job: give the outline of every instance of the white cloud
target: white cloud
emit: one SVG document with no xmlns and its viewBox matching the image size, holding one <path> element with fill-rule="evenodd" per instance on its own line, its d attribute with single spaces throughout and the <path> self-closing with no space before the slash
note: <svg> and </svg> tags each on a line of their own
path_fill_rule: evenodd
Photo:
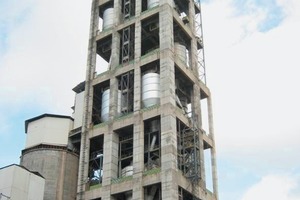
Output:
<svg viewBox="0 0 300 200">
<path fill-rule="evenodd" d="M 64 112 L 69 115 L 73 100 L 74 94 L 71 90 L 76 84 L 84 79 L 84 75 L 86 63 L 86 52 L 88 39 L 89 21 L 89 3 L 69 0 L 65 1 L 35 1 L 29 13 L 24 20 L 19 19 L 17 24 L 12 24 L 13 28 L 10 28 L 7 40 L 7 49 L 1 61 L 0 76 L 0 81 L 1 103 L 11 105 L 24 104 L 23 99 L 32 99 L 36 106 L 44 107 L 46 111 L 51 108 L 54 112 Z M 25 4 L 17 5 L 12 5 L 11 11 L 26 9 Z"/>
<path fill-rule="evenodd" d="M 255 168 L 260 167 L 267 169 L 270 164 L 277 167 L 286 169 L 290 166 L 299 166 L 300 153 L 300 126 L 298 122 L 300 110 L 300 96 L 298 92 L 300 83 L 298 66 L 300 66 L 299 56 L 296 49 L 300 44 L 299 16 L 294 12 L 286 12 L 286 18 L 276 27 L 267 32 L 261 33 L 256 25 L 249 25 L 252 19 L 256 24 L 264 13 L 253 13 L 232 17 L 233 8 L 228 2 L 220 1 L 214 1 L 202 8 L 204 15 L 204 23 L 207 71 L 208 75 L 208 84 L 212 91 L 214 103 L 215 129 L 219 155 L 224 155 L 245 162 Z M 285 10 L 299 7 L 299 3 L 295 6 L 290 6 L 290 2 L 285 1 L 281 4 Z M 247 29 L 250 34 L 244 37 L 245 26 L 254 27 Z"/>
<path fill-rule="evenodd" d="M 283 175 L 269 175 L 264 177 L 259 181 L 259 182 L 249 188 L 244 195 L 243 194 L 242 200 L 264 200 L 268 199 L 277 200 L 298 200 L 300 199 L 300 195 L 298 194 L 293 194 L 293 193 L 295 189 L 300 187 L 299 183 L 299 179 L 293 178 L 289 176 Z"/>
<path fill-rule="evenodd" d="M 58 1 L 60 0 L 26 0 L 22 1 L 12 0 L 0 5 L 0 40 L 5 40 L 0 42 L 0 144 L 0 149 L 8 149 L 8 152 L 2 151 L 6 154 L 1 156 L 1 165 L 7 165 L 13 162 L 18 164 L 18 156 L 23 147 L 25 135 L 23 130 L 25 120 L 44 113 L 49 113 L 71 115 L 72 110 L 70 108 L 73 104 L 75 95 L 72 89 L 77 84 L 84 80 L 86 64 L 90 10 L 90 1 L 70 0 Z"/>
</svg>

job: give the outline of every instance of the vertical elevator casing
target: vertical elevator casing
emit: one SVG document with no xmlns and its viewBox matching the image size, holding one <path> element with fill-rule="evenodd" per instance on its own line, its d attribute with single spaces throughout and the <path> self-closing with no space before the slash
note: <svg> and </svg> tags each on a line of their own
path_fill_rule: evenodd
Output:
<svg viewBox="0 0 300 200">
<path fill-rule="evenodd" d="M 160 100 L 160 75 L 157 73 L 156 73 L 150 72 L 152 73 L 147 73 L 142 76 L 142 100 L 144 107 L 149 107 L 154 105 L 159 104 Z"/>
</svg>

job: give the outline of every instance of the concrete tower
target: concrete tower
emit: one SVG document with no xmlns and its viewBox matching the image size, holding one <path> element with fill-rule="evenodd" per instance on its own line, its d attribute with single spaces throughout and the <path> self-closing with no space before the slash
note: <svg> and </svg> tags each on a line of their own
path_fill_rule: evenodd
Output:
<svg viewBox="0 0 300 200">
<path fill-rule="evenodd" d="M 91 21 L 86 76 L 86 80 L 73 89 L 76 93 L 74 120 L 74 128 L 70 134 L 70 138 L 76 148 L 80 149 L 80 154 L 78 176 L 77 199 L 125 200 L 129 199 L 140 200 L 144 199 L 148 200 L 190 200 L 194 199 L 209 200 L 218 200 L 216 164 L 211 97 L 210 91 L 206 84 L 202 32 L 200 2 L 195 0 L 92 0 Z M 108 70 L 100 74 L 95 71 L 99 68 Z M 207 184 L 213 185 L 209 191 Z"/>
<path fill-rule="evenodd" d="M 44 114 L 25 121 L 25 131 L 27 134 L 25 147 L 22 151 L 20 165 L 26 167 L 28 170 L 37 172 L 45 178 L 45 188 L 43 198 L 45 200 L 72 200 L 76 198 L 76 187 L 78 167 L 78 161 L 79 159 L 78 152 L 74 152 L 74 149 L 68 140 L 70 130 L 73 126 L 73 119 L 68 116 L 48 114 Z"/>
</svg>

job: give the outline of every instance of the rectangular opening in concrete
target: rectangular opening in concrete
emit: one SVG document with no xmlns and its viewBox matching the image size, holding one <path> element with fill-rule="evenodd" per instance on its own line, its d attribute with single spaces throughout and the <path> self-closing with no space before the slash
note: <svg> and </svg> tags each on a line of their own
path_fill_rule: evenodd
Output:
<svg viewBox="0 0 300 200">
<path fill-rule="evenodd" d="M 144 199 L 147 200 L 162 200 L 161 189 L 161 184 L 159 184 L 161 183 L 147 186 L 144 187 Z"/>
<path fill-rule="evenodd" d="M 179 16 L 188 16 L 189 14 L 189 5 L 190 1 L 188 0 L 174 0 L 174 9 L 178 12 Z"/>
<path fill-rule="evenodd" d="M 190 59 L 192 55 L 190 55 L 191 43 L 191 39 L 188 35 L 184 29 L 184 27 L 177 22 L 175 18 L 174 17 L 173 22 L 174 42 L 174 48 L 175 60 L 178 59 L 179 61 L 180 62 L 184 64 L 184 66 L 188 68 L 190 65 L 191 67 L 191 59 Z"/>
<path fill-rule="evenodd" d="M 124 192 L 112 195 L 112 200 L 132 200 L 132 191 L 128 191 Z"/>
<path fill-rule="evenodd" d="M 142 85 L 141 90 L 142 94 L 142 107 L 145 108 L 160 104 L 160 74 L 159 59 L 155 61 L 142 66 L 141 69 L 141 76 L 142 82 L 141 80 Z"/>
<path fill-rule="evenodd" d="M 119 64 L 123 65 L 127 64 L 134 59 L 134 55 L 135 49 L 134 50 L 135 36 L 135 25 L 133 24 L 129 26 L 128 26 L 123 29 L 119 31 L 120 37 L 120 55 Z"/>
<path fill-rule="evenodd" d="M 102 183 L 103 171 L 103 143 L 104 139 L 103 135 L 102 135 L 90 139 L 90 144 L 89 159 L 90 157 L 89 164 L 89 187 L 100 184 Z"/>
<path fill-rule="evenodd" d="M 198 198 L 194 195 L 186 190 L 179 186 L 178 189 L 178 193 L 179 195 L 178 200 L 202 200 Z"/>
<path fill-rule="evenodd" d="M 192 104 L 193 84 L 191 80 L 187 77 L 184 74 L 180 69 L 179 67 L 175 66 L 175 83 L 176 89 L 175 87 L 176 99 L 176 105 L 181 109 L 182 109 L 184 115 L 187 117 L 191 118 L 193 110 L 192 109 Z"/>
<path fill-rule="evenodd" d="M 98 84 L 94 86 L 93 99 L 92 119 L 93 126 L 94 125 L 96 125 L 102 122 L 108 121 L 109 113 L 109 92 L 110 94 L 109 85 L 109 80 Z"/>
<path fill-rule="evenodd" d="M 129 19 L 129 18 L 134 16 L 135 14 L 135 0 L 122 0 L 122 10 L 123 18 L 124 20 Z"/>
<path fill-rule="evenodd" d="M 161 163 L 160 150 L 160 118 L 156 117 L 158 118 L 154 118 L 144 121 L 144 157 L 145 171 L 160 167 Z"/>
<path fill-rule="evenodd" d="M 202 132 L 203 132 L 207 135 L 209 135 L 209 118 L 208 105 L 207 98 L 204 98 L 200 100 L 201 112 L 201 122 L 202 122 L 201 126 Z"/>
<path fill-rule="evenodd" d="M 205 173 L 205 177 L 206 189 L 212 192 L 213 192 L 213 181 L 212 164 L 212 148 L 208 143 L 204 141 L 204 159 Z"/>
<path fill-rule="evenodd" d="M 199 134 L 198 130 L 194 129 L 193 128 L 188 126 L 182 122 L 178 119 L 177 120 L 177 140 L 178 158 L 177 156 L 178 162 L 178 169 L 181 170 L 184 176 L 193 182 L 197 182 L 200 178 L 200 162 L 201 164 L 200 155 L 200 149 Z"/>
<path fill-rule="evenodd" d="M 146 54 L 150 53 L 154 50 L 155 50 L 159 48 L 159 19 L 158 14 L 157 14 L 143 20 L 142 22 L 141 41 L 142 42 L 141 47 L 141 54 L 142 56 Z"/>
<path fill-rule="evenodd" d="M 112 36 L 111 34 L 107 36 L 98 40 L 96 44 L 97 46 L 96 63 L 95 72 L 98 74 L 100 74 L 108 70 L 109 70 L 111 63 L 112 42 Z"/>
<path fill-rule="evenodd" d="M 114 21 L 114 10 L 113 5 L 114 7 L 114 2 L 115 1 L 111 0 L 104 3 L 99 6 L 99 32 L 100 30 L 104 31 L 109 29 L 112 28 Z"/>
<path fill-rule="evenodd" d="M 121 96 L 121 114 L 124 115 L 133 112 L 133 106 L 134 88 L 134 71 L 130 71 L 117 77 L 118 81 L 118 89 Z"/>
<path fill-rule="evenodd" d="M 147 10 L 147 1 L 150 1 L 148 0 L 142 0 L 142 5 L 141 3 L 142 9 L 141 7 L 142 11 L 143 12 Z"/>
<path fill-rule="evenodd" d="M 133 127 L 132 125 L 130 126 L 119 129 L 115 131 L 118 134 L 119 138 L 119 145 L 118 152 L 119 150 L 118 157 L 118 178 L 129 176 L 132 176 L 133 174 Z"/>
</svg>

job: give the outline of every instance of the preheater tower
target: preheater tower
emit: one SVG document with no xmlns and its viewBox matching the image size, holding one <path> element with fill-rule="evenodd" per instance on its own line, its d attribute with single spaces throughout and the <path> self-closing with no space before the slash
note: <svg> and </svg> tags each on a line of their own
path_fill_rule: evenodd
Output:
<svg viewBox="0 0 300 200">
<path fill-rule="evenodd" d="M 74 90 L 83 99 L 82 126 L 71 131 L 70 138 L 76 146 L 80 147 L 80 155 L 78 179 L 77 199 L 125 200 L 130 199 L 139 200 L 143 199 L 150 200 L 187 200 L 191 199 L 218 200 L 215 150 L 211 98 L 210 91 L 206 84 L 203 45 L 200 2 L 192 0 L 92 0 L 91 20 L 86 77 L 86 81 L 78 85 Z M 107 71 L 97 75 L 96 68 L 105 68 L 107 64 Z M 210 152 L 209 157 L 210 168 L 206 165 L 205 153 Z M 97 56 L 101 61 L 101 66 L 96 66 Z M 207 190 L 207 183 L 212 183 L 212 189 Z M 205 177 L 207 170 L 211 170 L 211 176 Z M 76 142 L 80 135 L 80 142 Z M 212 177 L 210 182 L 207 177 Z"/>
</svg>

